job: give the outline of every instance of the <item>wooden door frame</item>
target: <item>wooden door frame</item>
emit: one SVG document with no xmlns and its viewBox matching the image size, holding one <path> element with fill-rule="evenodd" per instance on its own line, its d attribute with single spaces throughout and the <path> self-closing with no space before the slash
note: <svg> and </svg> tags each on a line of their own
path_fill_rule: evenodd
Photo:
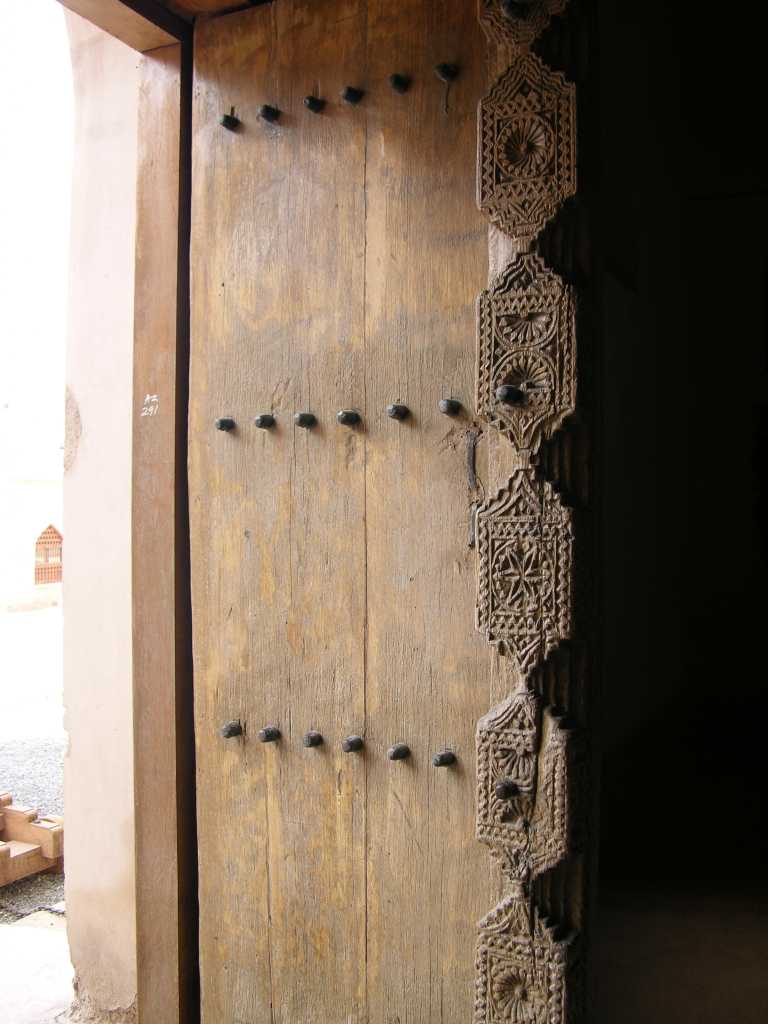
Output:
<svg viewBox="0 0 768 1024">
<path fill-rule="evenodd" d="M 137 152 L 132 459 L 132 566 L 134 786 L 136 874 L 137 1005 L 139 1024 L 192 1024 L 199 1019 L 197 864 L 187 468 L 187 427 L 189 356 L 189 264 L 192 60 L 193 25 L 152 0 L 59 0 L 63 5 L 141 54 Z"/>
<path fill-rule="evenodd" d="M 138 125 L 136 253 L 135 268 L 132 487 L 132 579 L 135 834 L 136 848 L 137 998 L 139 1021 L 178 1024 L 199 1019 L 199 984 L 197 942 L 197 864 L 187 469 L 187 429 L 189 358 L 189 260 L 192 52 L 191 39 L 144 54 L 141 67 Z"/>
</svg>

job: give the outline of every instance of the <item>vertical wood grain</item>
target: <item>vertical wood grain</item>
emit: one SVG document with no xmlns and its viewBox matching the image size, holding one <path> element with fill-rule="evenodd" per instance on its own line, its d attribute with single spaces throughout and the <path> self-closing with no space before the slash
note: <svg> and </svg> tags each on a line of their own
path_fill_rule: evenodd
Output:
<svg viewBox="0 0 768 1024">
<path fill-rule="evenodd" d="M 137 952 L 139 1021 L 157 1024 L 190 1024 L 197 1019 L 194 782 L 192 739 L 185 460 L 186 450 L 187 338 L 185 160 L 185 88 L 182 45 L 159 48 L 142 59 L 139 106 L 134 330 L 132 532 L 134 757 L 136 813 Z"/>
<path fill-rule="evenodd" d="M 365 477 L 363 432 L 338 426 L 334 414 L 345 406 L 366 413 L 363 386 L 364 122 L 355 112 L 335 106 L 314 116 L 301 103 L 309 92 L 335 98 L 359 67 L 365 14 L 357 2 L 282 3 L 200 25 L 197 38 L 194 137 L 191 430 L 190 437 L 200 863 L 202 1004 L 204 1021 L 358 1020 L 365 973 L 364 759 L 341 753 L 343 736 L 364 730 Z M 226 741 L 216 734 L 223 720 L 242 718 L 246 738 Z M 277 724 L 284 736 L 279 744 L 259 744 L 256 733 L 265 724 Z M 319 424 L 309 432 L 292 425 L 294 410 L 312 410 Z M 223 130 L 217 119 L 233 106 L 243 125 L 235 134 Z M 279 123 L 270 126 L 257 117 L 264 102 L 283 110 Z M 251 421 L 258 412 L 274 412 L 277 428 L 260 432 Z M 324 733 L 324 746 L 305 750 L 301 737 L 312 728 Z M 239 426 L 230 435 L 213 429 L 214 418 L 232 415 Z"/>
<path fill-rule="evenodd" d="M 490 706 L 489 652 L 474 628 L 475 552 L 469 545 L 471 502 L 478 497 L 466 470 L 475 374 L 475 298 L 487 276 L 487 230 L 475 204 L 476 105 L 487 76 L 474 6 L 411 0 L 395 7 L 378 0 L 327 0 L 281 3 L 198 25 L 195 88 L 191 419 L 190 436 L 203 1010 L 205 1024 L 222 1021 L 443 1022 L 472 1019 L 476 922 L 493 902 L 488 853 L 475 841 L 475 722 Z M 298 408 L 315 412 L 320 425 L 309 433 L 294 428 L 291 417 Z M 337 409 L 357 408 L 364 424 L 350 431 L 334 422 Z M 246 725 L 245 739 L 222 740 L 217 727 L 237 717 Z M 444 60 L 460 64 L 460 78 L 447 87 L 432 70 Z M 366 735 L 363 754 L 341 754 L 339 742 L 351 732 Z M 279 745 L 259 745 L 255 733 L 268 723 L 283 730 Z M 386 79 L 396 70 L 414 78 L 405 96 L 392 91 Z M 401 740 L 414 750 L 408 762 L 390 762 L 386 748 Z M 446 746 L 457 753 L 455 767 L 434 769 L 431 756 Z M 311 92 L 329 101 L 321 116 L 306 112 L 301 99 Z M 262 102 L 284 111 L 277 125 L 265 125 L 256 115 Z M 464 410 L 453 420 L 437 409 L 440 398 L 458 397 Z M 366 90 L 356 108 L 338 103 L 345 84 Z M 261 411 L 276 414 L 276 430 L 259 432 L 250 420 Z M 309 728 L 323 732 L 324 747 L 306 751 L 300 739 Z M 406 403 L 413 415 L 401 423 L 385 415 L 390 402 Z M 234 106 L 241 130 L 228 134 L 217 122 Z M 232 416 L 239 426 L 229 435 L 213 429 L 216 416 Z"/>
<path fill-rule="evenodd" d="M 474 838 L 475 790 L 475 726 L 489 705 L 488 654 L 483 639 L 474 631 L 475 553 L 469 546 L 471 502 L 477 497 L 467 478 L 467 447 L 472 415 L 475 362 L 475 299 L 487 273 L 487 227 L 475 204 L 476 107 L 485 79 L 483 48 L 474 5 L 412 0 L 396 5 L 370 0 L 368 34 L 368 81 L 374 96 L 368 107 L 367 167 L 366 356 L 370 431 L 367 466 L 368 550 L 368 609 L 367 678 L 368 734 L 372 751 L 368 789 L 368 996 L 370 1021 L 456 1022 L 472 1020 L 476 923 L 491 901 L 488 856 Z M 410 91 L 401 97 L 387 86 L 387 76 L 395 70 L 414 77 Z M 414 752 L 408 761 L 387 762 L 385 749 L 396 740 L 408 743 Z M 459 65 L 459 78 L 448 87 L 433 72 L 441 61 Z M 451 768 L 433 768 L 431 756 L 446 746 L 455 752 L 459 762 Z M 385 417 L 388 402 L 403 402 L 413 411 L 401 424 Z M 460 399 L 463 411 L 454 419 L 439 412 L 440 398 Z"/>
</svg>

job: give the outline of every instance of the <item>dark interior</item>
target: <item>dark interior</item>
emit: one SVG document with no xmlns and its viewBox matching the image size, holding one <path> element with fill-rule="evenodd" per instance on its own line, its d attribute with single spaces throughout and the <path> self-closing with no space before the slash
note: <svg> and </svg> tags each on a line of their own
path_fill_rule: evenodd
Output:
<svg viewBox="0 0 768 1024">
<path fill-rule="evenodd" d="M 603 257 L 603 427 L 602 431 L 604 658 L 600 721 L 602 746 L 600 905 L 595 960 L 601 1023 L 679 1022 L 751 1024 L 768 1021 L 768 901 L 766 897 L 765 758 L 765 682 L 761 648 L 765 629 L 766 525 L 768 510 L 764 469 L 768 369 L 764 38 L 751 5 L 719 8 L 600 3 L 601 184 L 598 211 Z"/>
</svg>

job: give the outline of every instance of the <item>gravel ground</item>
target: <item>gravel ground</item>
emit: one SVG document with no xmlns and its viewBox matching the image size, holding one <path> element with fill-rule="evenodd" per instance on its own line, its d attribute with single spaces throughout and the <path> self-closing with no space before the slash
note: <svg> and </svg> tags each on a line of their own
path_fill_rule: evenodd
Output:
<svg viewBox="0 0 768 1024">
<path fill-rule="evenodd" d="M 33 808 L 41 814 L 63 814 L 63 762 L 67 739 L 62 727 L 61 608 L 50 608 L 38 612 L 0 614 L 0 792 L 9 792 L 16 803 Z M 64 899 L 64 876 L 41 874 L 0 888 L 0 922 L 12 921 L 42 908 L 51 909 Z"/>
<path fill-rule="evenodd" d="M 62 912 L 61 905 L 64 899 L 64 876 L 60 874 L 38 874 L 0 888 L 0 923 L 11 923 L 30 914 L 42 909 L 58 913 Z"/>
<path fill-rule="evenodd" d="M 64 739 L 51 738 L 29 739 L 20 740 L 0 739 L 0 790 L 11 793 L 15 802 L 35 809 L 41 814 L 63 814 L 63 762 L 66 743 Z"/>
</svg>

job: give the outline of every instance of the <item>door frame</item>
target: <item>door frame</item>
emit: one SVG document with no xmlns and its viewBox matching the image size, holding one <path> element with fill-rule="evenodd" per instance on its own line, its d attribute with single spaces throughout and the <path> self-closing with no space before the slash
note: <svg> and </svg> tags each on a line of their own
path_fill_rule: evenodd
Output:
<svg viewBox="0 0 768 1024">
<path fill-rule="evenodd" d="M 189 256 L 191 205 L 193 19 L 185 20 L 154 0 L 59 0 L 61 4 L 141 53 L 138 143 L 134 340 L 132 490 L 132 581 L 135 839 L 136 849 L 137 999 L 139 1024 L 196 1024 L 200 1016 L 198 943 L 197 851 L 195 761 L 187 458 L 189 387 Z M 492 266 L 504 256 L 505 241 L 491 228 L 489 246 Z M 235 0 L 220 4 L 219 14 L 260 5 L 271 0 Z M 146 413 L 144 402 L 150 395 L 157 398 Z M 588 630 L 594 642 L 597 636 L 596 620 Z M 594 118 L 588 118 L 588 135 L 594 133 Z"/>
<path fill-rule="evenodd" d="M 187 465 L 187 434 L 189 355 L 189 262 L 193 25 L 153 0 L 58 0 L 64 6 L 141 54 L 138 117 L 132 407 L 132 571 L 134 772 L 137 987 L 136 1005 L 140 1024 L 195 1024 L 199 1017 L 196 805 L 192 674 Z"/>
<path fill-rule="evenodd" d="M 145 53 L 141 63 L 138 126 L 136 252 L 135 275 L 132 481 L 132 581 L 135 837 L 136 851 L 137 998 L 139 1021 L 167 1024 L 193 1023 L 199 1018 L 199 982 L 197 940 L 197 863 L 187 468 L 187 433 L 189 358 L 189 260 L 192 52 L 191 39 Z M 159 400 L 145 406 L 147 395 Z"/>
</svg>

